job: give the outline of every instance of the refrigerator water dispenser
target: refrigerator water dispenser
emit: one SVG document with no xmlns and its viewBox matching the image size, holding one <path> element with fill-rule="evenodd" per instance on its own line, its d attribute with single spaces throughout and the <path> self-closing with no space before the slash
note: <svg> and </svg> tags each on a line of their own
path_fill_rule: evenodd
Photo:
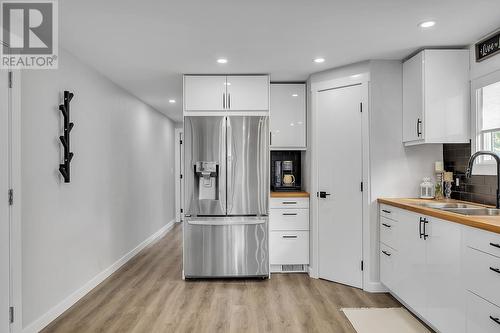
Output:
<svg viewBox="0 0 500 333">
<path fill-rule="evenodd" d="M 195 165 L 195 172 L 199 179 L 199 200 L 217 200 L 217 190 L 218 184 L 217 180 L 218 174 L 218 166 L 216 162 L 198 161 Z"/>
</svg>

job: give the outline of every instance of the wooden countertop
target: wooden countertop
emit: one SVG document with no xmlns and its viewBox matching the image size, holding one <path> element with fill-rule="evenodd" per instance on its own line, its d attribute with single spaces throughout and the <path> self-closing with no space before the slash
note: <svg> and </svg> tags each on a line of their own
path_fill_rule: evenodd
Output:
<svg viewBox="0 0 500 333">
<path fill-rule="evenodd" d="M 500 234 L 500 216 L 469 216 L 431 208 L 420 206 L 417 204 L 424 202 L 433 202 L 437 203 L 441 202 L 446 203 L 465 203 L 490 208 L 495 208 L 493 207 L 474 203 L 455 200 L 431 200 L 421 199 L 399 198 L 379 198 L 378 202 L 403 209 L 453 222 L 473 227 Z"/>
<path fill-rule="evenodd" d="M 277 192 L 271 191 L 271 195 L 270 193 L 271 198 L 282 198 L 301 197 L 309 197 L 310 195 L 309 193 L 304 191 L 290 192 Z"/>
</svg>

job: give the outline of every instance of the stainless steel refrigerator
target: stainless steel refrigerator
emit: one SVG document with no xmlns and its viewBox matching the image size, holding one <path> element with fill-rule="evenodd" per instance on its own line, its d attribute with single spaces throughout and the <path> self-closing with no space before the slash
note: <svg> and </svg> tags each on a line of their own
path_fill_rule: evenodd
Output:
<svg viewBox="0 0 500 333">
<path fill-rule="evenodd" d="M 189 278 L 232 277 L 267 277 L 269 273 L 268 235 L 269 143 L 268 116 L 191 116 L 184 119 L 184 149 L 185 163 L 184 178 L 185 198 L 184 243 L 184 277 Z"/>
</svg>

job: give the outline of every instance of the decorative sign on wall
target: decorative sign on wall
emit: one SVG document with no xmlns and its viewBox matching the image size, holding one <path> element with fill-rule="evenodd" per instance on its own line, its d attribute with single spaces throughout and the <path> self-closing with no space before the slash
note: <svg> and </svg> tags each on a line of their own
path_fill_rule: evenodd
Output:
<svg viewBox="0 0 500 333">
<path fill-rule="evenodd" d="M 496 54 L 500 52 L 500 31 L 495 34 L 495 35 L 491 36 L 486 39 L 476 43 L 476 62 L 479 62 Z"/>
</svg>

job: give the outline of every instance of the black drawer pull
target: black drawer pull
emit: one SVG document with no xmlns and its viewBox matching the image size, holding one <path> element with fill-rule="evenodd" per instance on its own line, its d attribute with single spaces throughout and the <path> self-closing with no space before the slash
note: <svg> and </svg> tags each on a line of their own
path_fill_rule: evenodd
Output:
<svg viewBox="0 0 500 333">
<path fill-rule="evenodd" d="M 297 202 L 295 201 L 283 201 L 282 204 L 297 204 Z"/>
<path fill-rule="evenodd" d="M 492 246 L 498 248 L 500 248 L 500 244 L 492 243 L 489 244 Z"/>
<path fill-rule="evenodd" d="M 489 269 L 499 274 L 500 274 L 500 269 L 499 268 L 489 267 Z"/>
<path fill-rule="evenodd" d="M 500 318 L 496 317 L 494 317 L 490 315 L 491 316 L 489 316 L 491 320 L 492 320 L 496 323 L 500 325 Z"/>
<path fill-rule="evenodd" d="M 387 256 L 391 256 L 391 254 L 386 251 L 382 250 L 384 251 L 381 252 Z"/>
<path fill-rule="evenodd" d="M 281 215 L 286 216 L 295 216 L 299 214 L 295 213 L 284 213 Z"/>
<path fill-rule="evenodd" d="M 287 239 L 293 239 L 298 237 L 295 235 L 285 235 L 281 237 Z"/>
<path fill-rule="evenodd" d="M 391 211 L 390 211 L 383 209 L 382 212 L 389 214 L 391 214 Z"/>
<path fill-rule="evenodd" d="M 391 228 L 391 225 L 385 224 L 387 223 L 382 223 L 382 225 L 388 228 Z"/>
</svg>

